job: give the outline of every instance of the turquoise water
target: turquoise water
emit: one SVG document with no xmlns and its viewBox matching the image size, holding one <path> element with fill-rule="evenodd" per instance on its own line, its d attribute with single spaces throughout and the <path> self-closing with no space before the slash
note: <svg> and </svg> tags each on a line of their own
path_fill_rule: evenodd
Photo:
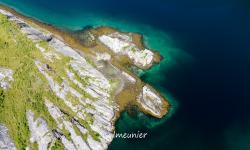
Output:
<svg viewBox="0 0 250 150">
<path fill-rule="evenodd" d="M 73 0 L 69 1 L 63 0 L 59 1 L 53 0 L 0 0 L 0 2 L 14 8 L 24 14 L 53 25 L 63 29 L 77 30 L 89 25 L 93 26 L 108 25 L 119 29 L 123 31 L 138 32 L 144 35 L 144 42 L 148 47 L 159 51 L 164 58 L 162 62 L 148 71 L 139 73 L 141 79 L 152 85 L 164 95 L 168 98 L 173 106 L 170 113 L 162 119 L 156 119 L 145 115 L 139 112 L 136 116 L 129 116 L 125 111 L 116 124 L 116 132 L 148 132 L 147 139 L 115 139 L 108 149 L 121 150 L 133 149 L 140 150 L 148 149 L 191 150 L 249 150 L 250 146 L 249 142 L 250 138 L 250 93 L 249 89 L 250 81 L 250 56 L 249 52 L 250 48 L 250 8 L 249 1 L 245 0 L 204 0 L 206 1 L 192 0 L 188 1 L 182 0 L 156 0 L 140 1 L 128 0 L 124 1 L 110 0 L 106 1 L 90 0 Z"/>
</svg>

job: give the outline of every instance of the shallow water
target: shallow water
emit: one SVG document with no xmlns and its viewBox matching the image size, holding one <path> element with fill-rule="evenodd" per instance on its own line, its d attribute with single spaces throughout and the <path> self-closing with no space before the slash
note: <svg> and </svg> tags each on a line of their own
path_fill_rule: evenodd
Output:
<svg viewBox="0 0 250 150">
<path fill-rule="evenodd" d="M 115 139 L 109 149 L 156 149 L 183 150 L 249 150 L 250 146 L 249 142 L 250 138 L 250 67 L 250 19 L 250 3 L 246 0 L 216 0 L 204 1 L 192 0 L 188 1 L 180 0 L 167 0 L 139 1 L 135 2 L 132 0 L 120 1 L 110 0 L 106 1 L 90 0 L 73 0 L 69 1 L 63 0 L 59 2 L 55 0 L 20 0 L 16 1 L 0 0 L 0 3 L 4 3 L 27 15 L 64 29 L 76 30 L 89 25 L 94 26 L 106 25 L 118 28 L 124 31 L 129 31 L 142 33 L 145 37 L 145 44 L 149 47 L 157 50 L 164 56 L 164 60 L 158 65 L 154 66 L 151 70 L 140 73 L 141 78 L 155 87 L 170 99 L 173 106 L 171 113 L 167 116 L 160 120 L 152 118 L 140 113 L 133 117 L 129 116 L 127 113 L 123 113 L 116 125 L 116 132 L 130 132 L 135 131 L 148 132 L 147 139 L 126 139 Z"/>
</svg>

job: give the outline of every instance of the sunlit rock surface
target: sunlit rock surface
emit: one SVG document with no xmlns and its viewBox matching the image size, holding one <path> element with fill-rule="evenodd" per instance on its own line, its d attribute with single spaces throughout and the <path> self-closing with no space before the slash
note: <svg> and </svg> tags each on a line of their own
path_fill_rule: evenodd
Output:
<svg viewBox="0 0 250 150">
<path fill-rule="evenodd" d="M 16 148 L 14 144 L 10 138 L 8 133 L 8 129 L 4 126 L 0 124 L 0 150 L 16 150 Z"/>
<path fill-rule="evenodd" d="M 27 117 L 29 128 L 31 134 L 30 141 L 32 143 L 36 142 L 38 145 L 38 149 L 41 150 L 47 150 L 49 148 L 49 144 L 52 143 L 53 139 L 54 138 L 52 133 L 50 129 L 49 129 L 47 124 L 45 120 L 41 118 L 35 118 L 34 114 L 30 109 L 27 113 Z"/>
<path fill-rule="evenodd" d="M 144 50 L 139 49 L 132 41 L 132 38 L 127 35 L 116 32 L 117 33 L 112 33 L 108 35 L 103 35 L 99 37 L 99 40 L 108 47 L 115 53 L 117 54 L 126 55 L 132 60 L 135 65 L 141 68 L 147 68 L 151 66 L 154 60 L 154 53 L 151 51 L 147 49 L 142 49 Z"/>
<path fill-rule="evenodd" d="M 160 118 L 162 115 L 163 110 L 164 112 L 163 104 L 163 100 L 161 96 L 157 92 L 147 85 L 145 85 L 142 90 L 140 94 L 137 99 L 138 101 L 145 110 L 149 111 L 152 115 Z"/>
<path fill-rule="evenodd" d="M 11 69 L 1 68 L 0 66 L 0 88 L 6 89 L 9 88 L 9 85 L 12 80 L 13 82 L 13 76 L 12 78 L 13 74 L 13 71 Z"/>
</svg>

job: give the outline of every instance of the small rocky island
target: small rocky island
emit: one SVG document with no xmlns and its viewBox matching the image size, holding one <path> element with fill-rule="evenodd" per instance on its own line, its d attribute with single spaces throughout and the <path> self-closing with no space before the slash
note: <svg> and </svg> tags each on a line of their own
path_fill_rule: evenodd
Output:
<svg viewBox="0 0 250 150">
<path fill-rule="evenodd" d="M 41 150 L 52 149 L 87 150 L 100 150 L 107 149 L 114 137 L 115 131 L 114 125 L 121 112 L 131 105 L 136 106 L 142 111 L 147 114 L 161 119 L 168 111 L 170 106 L 167 100 L 149 85 L 140 80 L 136 75 L 129 71 L 129 67 L 134 66 L 145 70 L 150 68 L 154 64 L 160 62 L 161 58 L 159 54 L 155 51 L 145 48 L 142 42 L 142 38 L 139 34 L 131 33 L 124 33 L 112 28 L 107 27 L 91 28 L 84 31 L 84 35 L 71 35 L 48 25 L 44 24 L 21 15 L 10 9 L 1 7 L 0 12 L 0 117 L 0 149 L 37 149 Z"/>
</svg>

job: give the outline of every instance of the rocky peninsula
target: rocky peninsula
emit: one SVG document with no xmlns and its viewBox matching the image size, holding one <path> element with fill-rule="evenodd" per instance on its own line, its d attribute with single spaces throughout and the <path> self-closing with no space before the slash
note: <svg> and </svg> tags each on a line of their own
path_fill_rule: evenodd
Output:
<svg viewBox="0 0 250 150">
<path fill-rule="evenodd" d="M 106 27 L 92 28 L 85 31 L 84 35 L 71 35 L 55 28 L 23 16 L 8 8 L 0 7 L 0 88 L 2 95 L 0 99 L 2 103 L 0 106 L 0 148 L 13 149 L 37 149 L 41 150 L 52 149 L 89 150 L 87 149 L 98 150 L 107 149 L 114 137 L 115 131 L 114 125 L 121 112 L 131 105 L 136 106 L 145 113 L 161 119 L 168 112 L 170 105 L 167 100 L 149 85 L 142 81 L 128 69 L 131 65 L 143 69 L 148 69 L 155 63 L 159 63 L 161 59 L 160 55 L 155 51 L 147 49 L 142 43 L 142 38 L 139 34 L 131 33 L 124 33 L 112 28 Z"/>
</svg>

